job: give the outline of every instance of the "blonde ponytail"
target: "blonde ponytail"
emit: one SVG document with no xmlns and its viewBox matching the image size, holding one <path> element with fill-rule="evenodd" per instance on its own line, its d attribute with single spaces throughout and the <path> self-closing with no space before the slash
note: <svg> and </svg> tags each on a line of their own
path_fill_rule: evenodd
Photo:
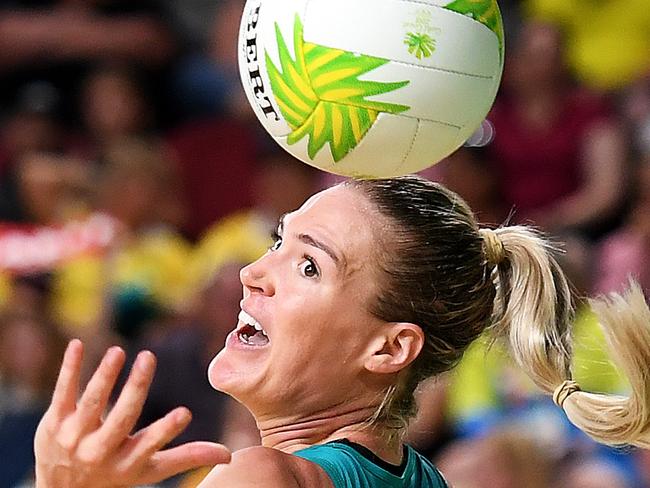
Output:
<svg viewBox="0 0 650 488">
<path fill-rule="evenodd" d="M 594 439 L 605 444 L 650 447 L 650 311 L 638 286 L 633 285 L 625 296 L 613 295 L 609 298 L 591 301 L 592 307 L 599 317 L 614 359 L 631 384 L 630 397 L 623 397 L 583 392 L 571 377 L 571 327 L 574 317 L 570 288 L 562 271 L 552 255 L 554 250 L 542 236 L 528 227 L 512 226 L 482 233 L 487 262 L 494 267 L 492 277 L 497 291 L 493 315 L 495 334 L 508 337 L 512 356 L 520 366 L 543 391 L 553 396 L 556 403 L 564 409 L 571 422 Z M 496 239 L 502 248 L 494 249 Z"/>
<path fill-rule="evenodd" d="M 580 392 L 566 398 L 564 409 L 569 419 L 582 430 L 598 441 L 609 444 L 618 445 L 628 444 L 643 448 L 650 448 L 650 312 L 640 287 L 633 282 L 626 294 L 612 294 L 608 297 L 591 300 L 591 306 L 598 316 L 606 338 L 613 360 L 628 380 L 631 387 L 629 397 L 613 396 Z"/>
</svg>

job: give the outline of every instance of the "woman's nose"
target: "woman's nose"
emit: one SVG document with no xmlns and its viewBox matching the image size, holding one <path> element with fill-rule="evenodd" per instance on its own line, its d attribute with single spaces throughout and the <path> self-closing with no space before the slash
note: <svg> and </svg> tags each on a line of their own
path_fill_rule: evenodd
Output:
<svg viewBox="0 0 650 488">
<path fill-rule="evenodd" d="M 265 258 L 269 256 L 265 256 L 244 267 L 240 271 L 240 280 L 245 287 L 253 293 L 260 293 L 271 297 L 274 293 L 274 287 L 270 278 L 270 274 L 268 268 L 268 262 L 265 262 Z"/>
</svg>

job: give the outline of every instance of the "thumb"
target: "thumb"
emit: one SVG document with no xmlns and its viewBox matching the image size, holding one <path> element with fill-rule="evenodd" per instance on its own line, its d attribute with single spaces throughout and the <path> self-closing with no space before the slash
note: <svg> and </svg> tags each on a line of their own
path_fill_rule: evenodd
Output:
<svg viewBox="0 0 650 488">
<path fill-rule="evenodd" d="M 224 445 L 208 442 L 192 442 L 155 453 L 150 460 L 150 465 L 146 473 L 146 479 L 142 480 L 145 484 L 155 483 L 173 476 L 180 473 L 204 466 L 212 466 L 229 463 L 231 458 L 231 452 Z"/>
</svg>

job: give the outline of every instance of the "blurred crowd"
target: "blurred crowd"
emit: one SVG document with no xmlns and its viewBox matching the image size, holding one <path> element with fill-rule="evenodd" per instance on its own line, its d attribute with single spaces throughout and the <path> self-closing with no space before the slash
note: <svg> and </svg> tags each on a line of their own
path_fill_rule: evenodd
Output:
<svg viewBox="0 0 650 488">
<path fill-rule="evenodd" d="M 194 420 L 177 441 L 216 440 L 235 450 L 260 442 L 254 423 L 243 407 L 210 388 L 206 378 L 207 365 L 235 324 L 241 296 L 238 269 L 266 251 L 279 216 L 299 206 L 306 197 L 336 179 L 290 158 L 262 131 L 246 101 L 238 78 L 236 39 L 243 0 L 24 0 L 0 0 L 0 488 L 31 487 L 33 472 L 32 437 L 46 407 L 65 344 L 73 336 L 86 343 L 85 374 L 87 379 L 108 344 L 120 343 L 132 357 L 142 347 L 156 352 L 160 364 L 141 421 L 143 426 L 181 403 L 193 410 Z M 489 119 L 496 132 L 492 143 L 482 148 L 463 148 L 422 175 L 445 183 L 467 200 L 485 225 L 524 222 L 548 231 L 562 249 L 561 260 L 576 289 L 578 316 L 575 326 L 575 376 L 585 390 L 625 394 L 626 382 L 611 364 L 604 341 L 584 296 L 624 290 L 632 276 L 650 297 L 650 8 L 646 0 L 501 0 L 508 44 L 503 84 Z M 454 488 L 492 487 L 650 488 L 650 452 L 599 447 L 572 428 L 558 408 L 536 391 L 498 345 L 478 342 L 471 347 L 458 369 L 422 387 L 419 414 L 408 439 L 437 463 Z M 194 487 L 204 473 L 198 472 L 172 480 L 165 486 Z"/>
</svg>

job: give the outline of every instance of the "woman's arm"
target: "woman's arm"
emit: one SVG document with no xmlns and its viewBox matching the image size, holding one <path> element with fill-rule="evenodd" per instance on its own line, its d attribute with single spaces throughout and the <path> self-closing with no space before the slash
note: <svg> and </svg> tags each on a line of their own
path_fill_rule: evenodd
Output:
<svg viewBox="0 0 650 488">
<path fill-rule="evenodd" d="M 216 466 L 198 488 L 256 488 L 260 487 L 271 488 L 335 488 L 329 477 L 321 467 L 311 461 L 271 448 L 257 446 L 235 452 L 230 463 Z"/>
<path fill-rule="evenodd" d="M 124 352 L 118 347 L 109 349 L 78 401 L 79 382 L 83 351 L 82 343 L 76 339 L 68 345 L 50 406 L 40 423 L 35 436 L 36 488 L 97 488 L 120 487 L 155 483 L 178 473 L 201 466 L 229 463 L 230 453 L 224 446 L 206 442 L 195 442 L 164 450 L 164 446 L 181 432 L 189 423 L 191 416 L 187 409 L 180 407 L 137 433 L 130 434 L 142 409 L 155 369 L 155 357 L 149 352 L 140 353 L 132 369 L 129 377 L 115 405 L 104 419 L 103 414 L 125 358 Z"/>
</svg>

